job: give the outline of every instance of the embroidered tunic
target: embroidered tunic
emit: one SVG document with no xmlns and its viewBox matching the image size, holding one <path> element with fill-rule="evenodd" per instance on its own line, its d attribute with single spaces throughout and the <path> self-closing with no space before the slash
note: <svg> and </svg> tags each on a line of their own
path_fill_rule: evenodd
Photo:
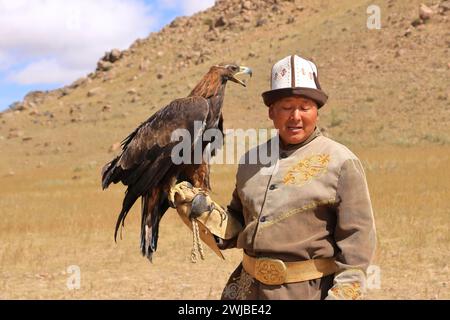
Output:
<svg viewBox="0 0 450 320">
<path fill-rule="evenodd" d="M 248 255 L 256 257 L 267 257 L 290 261 L 301 261 L 310 259 L 335 257 L 340 271 L 334 275 L 327 276 L 320 279 L 274 286 L 261 283 L 246 273 L 240 264 L 232 274 L 222 294 L 223 299 L 324 299 L 332 287 L 334 276 L 345 270 L 366 270 L 370 263 L 374 252 L 376 239 L 373 215 L 365 174 L 359 159 L 346 147 L 322 135 L 317 127 L 313 134 L 303 143 L 279 150 L 277 165 L 248 164 L 250 150 L 240 162 L 236 178 L 236 185 L 231 202 L 228 207 L 228 212 L 243 221 L 244 228 L 236 239 L 223 243 L 222 249 L 235 247 L 244 249 Z M 358 298 L 360 283 L 351 282 L 344 291 L 349 298 Z M 271 140 L 257 147 L 258 152 L 271 152 Z M 339 294 L 339 288 L 333 288 L 335 293 Z"/>
</svg>

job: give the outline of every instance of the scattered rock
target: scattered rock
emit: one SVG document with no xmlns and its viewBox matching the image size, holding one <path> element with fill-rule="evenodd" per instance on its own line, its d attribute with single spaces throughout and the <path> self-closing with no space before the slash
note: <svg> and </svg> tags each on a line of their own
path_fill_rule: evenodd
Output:
<svg viewBox="0 0 450 320">
<path fill-rule="evenodd" d="M 75 107 L 71 107 L 69 110 L 69 114 L 71 115 L 78 111 L 80 111 L 80 108 Z"/>
<path fill-rule="evenodd" d="M 71 118 L 70 122 L 71 121 L 73 123 L 81 122 L 85 119 L 84 118 L 82 115 L 79 115 L 79 116 L 75 118 Z"/>
<path fill-rule="evenodd" d="M 372 55 L 367 58 L 367 63 L 372 64 L 373 62 L 374 64 L 376 60 L 376 56 L 374 55 Z"/>
<path fill-rule="evenodd" d="M 115 78 L 116 74 L 113 69 L 112 71 L 111 69 L 111 71 L 104 73 L 103 80 L 102 78 L 103 82 L 105 82 L 110 81 Z"/>
<path fill-rule="evenodd" d="M 181 25 L 180 21 L 181 22 L 182 17 L 178 17 L 174 19 L 169 25 L 170 28 L 177 28 Z"/>
<path fill-rule="evenodd" d="M 267 19 L 261 18 L 260 18 L 256 21 L 256 25 L 254 26 L 259 27 L 260 27 L 266 24 L 267 24 Z"/>
<path fill-rule="evenodd" d="M 110 105 L 104 105 L 102 109 L 102 112 L 110 112 L 112 108 L 111 107 Z"/>
<path fill-rule="evenodd" d="M 90 80 L 91 82 L 90 77 L 88 82 L 88 78 L 84 77 L 83 77 L 81 78 L 80 78 L 71 84 L 69 87 L 70 88 L 74 89 L 79 87 L 89 82 Z"/>
<path fill-rule="evenodd" d="M 122 52 L 118 49 L 113 49 L 109 52 L 106 52 L 99 62 L 102 61 L 106 62 L 113 63 L 117 61 L 123 56 Z"/>
<path fill-rule="evenodd" d="M 165 54 L 161 51 L 158 51 L 157 54 L 158 57 L 161 57 Z"/>
<path fill-rule="evenodd" d="M 422 19 L 418 18 L 417 18 L 411 22 L 411 25 L 414 27 L 416 27 L 423 24 L 425 22 Z"/>
<path fill-rule="evenodd" d="M 287 24 L 291 24 L 295 22 L 295 18 L 293 16 L 289 16 L 291 17 L 288 17 Z"/>
<path fill-rule="evenodd" d="M 52 119 L 56 116 L 51 112 L 49 111 L 45 111 L 42 115 L 45 117 L 50 117 L 48 118 Z"/>
<path fill-rule="evenodd" d="M 119 60 L 122 56 L 122 54 L 120 50 L 118 49 L 114 49 L 110 52 L 109 57 L 109 61 L 113 63 Z"/>
<path fill-rule="evenodd" d="M 242 9 L 245 10 L 250 10 L 252 9 L 252 5 L 251 1 L 244 1 L 242 4 Z"/>
<path fill-rule="evenodd" d="M 60 94 L 60 97 L 63 97 L 68 95 L 72 92 L 71 91 L 70 87 L 64 86 L 66 87 L 64 87 L 59 90 Z"/>
<path fill-rule="evenodd" d="M 219 34 L 217 30 L 218 29 L 211 29 L 209 32 L 205 33 L 204 38 L 208 41 L 215 41 L 219 39 Z"/>
<path fill-rule="evenodd" d="M 442 12 L 450 11 L 450 1 L 443 1 L 439 4 L 439 8 L 440 8 Z"/>
<path fill-rule="evenodd" d="M 162 73 L 158 73 L 156 76 L 157 79 L 159 80 L 163 79 L 163 74 Z"/>
<path fill-rule="evenodd" d="M 405 54 L 405 50 L 404 49 L 400 49 L 395 52 L 395 56 L 396 58 L 404 55 Z"/>
<path fill-rule="evenodd" d="M 23 102 L 13 102 L 15 103 L 11 104 L 10 109 L 16 111 L 25 111 L 27 109 L 27 105 Z"/>
<path fill-rule="evenodd" d="M 112 69 L 113 68 L 113 64 L 112 63 L 108 61 L 100 60 L 97 64 L 97 71 L 108 71 Z"/>
<path fill-rule="evenodd" d="M 22 137 L 24 134 L 24 132 L 19 130 L 15 130 L 10 132 L 9 131 L 9 135 L 8 133 L 7 139 L 11 139 L 18 138 Z"/>
<path fill-rule="evenodd" d="M 228 24 L 226 19 L 222 16 L 221 16 L 215 21 L 214 26 L 216 28 L 218 28 L 226 26 Z"/>
<path fill-rule="evenodd" d="M 10 170 L 7 175 L 8 176 L 14 176 L 15 174 L 15 172 L 11 170 Z"/>
<path fill-rule="evenodd" d="M 32 105 L 37 105 L 43 103 L 48 93 L 49 92 L 39 91 L 30 91 L 24 98 L 24 102 L 32 107 L 34 106 Z"/>
<path fill-rule="evenodd" d="M 25 137 L 21 139 L 23 140 L 22 141 L 26 142 L 32 140 L 32 137 Z"/>
<path fill-rule="evenodd" d="M 405 31 L 404 36 L 406 37 L 410 36 L 412 32 L 411 28 L 409 28 Z"/>
<path fill-rule="evenodd" d="M 136 95 L 137 94 L 137 90 L 133 88 L 130 89 L 126 92 L 131 95 Z"/>
<path fill-rule="evenodd" d="M 433 10 L 424 4 L 421 4 L 419 8 L 419 17 L 424 21 L 428 20 L 432 17 L 434 13 Z"/>
<path fill-rule="evenodd" d="M 92 97 L 97 95 L 101 90 L 101 88 L 99 87 L 95 87 L 97 88 L 94 88 L 88 91 L 87 96 L 88 97 Z"/>
<path fill-rule="evenodd" d="M 252 21 L 252 18 L 251 11 L 245 11 L 241 16 L 243 20 L 243 21 L 247 23 Z"/>
<path fill-rule="evenodd" d="M 425 30 L 426 26 L 423 24 L 419 25 L 418 25 L 416 29 L 420 31 Z"/>
</svg>

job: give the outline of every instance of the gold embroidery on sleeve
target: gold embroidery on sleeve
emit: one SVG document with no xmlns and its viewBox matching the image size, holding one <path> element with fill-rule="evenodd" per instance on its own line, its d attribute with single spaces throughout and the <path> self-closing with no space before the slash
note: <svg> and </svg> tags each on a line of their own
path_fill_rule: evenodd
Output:
<svg viewBox="0 0 450 320">
<path fill-rule="evenodd" d="M 284 184 L 294 184 L 300 186 L 305 184 L 315 178 L 319 177 L 327 171 L 330 160 L 330 154 L 316 154 L 303 159 L 293 166 L 289 170 L 283 179 Z"/>
<path fill-rule="evenodd" d="M 356 282 L 352 283 L 348 283 L 340 284 L 332 288 L 331 291 L 334 296 L 341 299 L 352 300 L 358 300 L 362 298 L 361 288 L 360 283 Z"/>
<path fill-rule="evenodd" d="M 301 213 L 306 211 L 311 210 L 323 205 L 332 205 L 336 203 L 336 199 L 334 198 L 329 198 L 331 199 L 327 199 L 318 201 L 313 201 L 299 208 L 293 209 L 289 211 L 283 213 L 273 219 L 273 220 L 269 218 L 271 220 L 266 220 L 266 222 L 262 223 L 259 224 L 259 229 L 264 228 L 270 226 L 283 220 L 295 214 Z"/>
</svg>

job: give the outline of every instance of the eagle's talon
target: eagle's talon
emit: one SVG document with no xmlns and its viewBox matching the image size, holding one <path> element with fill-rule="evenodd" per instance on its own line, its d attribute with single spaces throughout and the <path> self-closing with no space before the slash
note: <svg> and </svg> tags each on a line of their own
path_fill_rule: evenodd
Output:
<svg viewBox="0 0 450 320">
<path fill-rule="evenodd" d="M 193 188 L 192 184 L 186 181 L 184 181 L 177 184 L 170 189 L 168 195 L 168 200 L 169 204 L 172 208 L 176 208 L 176 203 L 182 203 L 186 201 L 186 198 L 185 189 L 191 189 Z M 179 199 L 176 200 L 175 198 L 178 193 Z"/>
</svg>

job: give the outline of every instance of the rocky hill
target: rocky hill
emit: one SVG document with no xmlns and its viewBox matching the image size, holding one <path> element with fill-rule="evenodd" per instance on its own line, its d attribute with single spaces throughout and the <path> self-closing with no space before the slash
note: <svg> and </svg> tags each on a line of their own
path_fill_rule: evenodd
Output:
<svg viewBox="0 0 450 320">
<path fill-rule="evenodd" d="M 242 259 L 241 250 L 225 250 L 226 261 L 219 260 L 211 250 L 206 250 L 206 261 L 190 264 L 192 235 L 179 219 L 174 210 L 169 210 L 161 224 L 158 252 L 152 265 L 139 254 L 140 206 L 135 204 L 127 220 L 123 239 L 114 244 L 113 232 L 125 189 L 123 185 L 111 186 L 106 192 L 100 189 L 100 168 L 119 151 L 121 141 L 139 124 L 174 98 L 186 96 L 212 64 L 231 61 L 252 67 L 254 72 L 247 89 L 229 82 L 224 103 L 224 127 L 229 128 L 261 128 L 272 127 L 260 94 L 268 89 L 271 64 L 283 57 L 295 53 L 313 59 L 319 67 L 321 85 L 331 98 L 320 111 L 320 124 L 334 139 L 346 143 L 363 162 L 373 204 L 378 239 L 374 267 L 382 273 L 371 273 L 369 299 L 449 299 L 448 246 L 450 239 L 448 230 L 450 165 L 449 24 L 450 1 L 428 1 L 424 6 L 417 0 L 376 1 L 381 10 L 381 29 L 368 30 L 368 8 L 374 1 L 333 1 L 228 0 L 217 2 L 214 7 L 191 17 L 179 17 L 159 32 L 138 40 L 126 51 L 111 49 L 100 59 L 96 70 L 66 87 L 49 92 L 32 92 L 12 109 L 0 114 L 0 217 L 0 297 L 8 299 L 218 299 L 228 277 Z M 213 199 L 224 206 L 229 202 L 235 183 L 235 166 L 213 165 L 211 178 Z M 81 271 L 81 286 L 79 290 L 69 290 L 68 281 L 76 275 L 73 266 Z"/>
<path fill-rule="evenodd" d="M 420 144 L 448 144 L 450 140 L 450 99 L 448 87 L 450 78 L 449 1 L 431 2 L 421 8 L 420 1 L 379 1 L 381 12 L 381 29 L 369 30 L 366 25 L 369 15 L 366 10 L 372 1 L 298 1 L 260 0 L 256 1 L 220 0 L 213 7 L 190 17 L 179 17 L 161 30 L 133 43 L 127 51 L 112 50 L 99 60 L 96 70 L 66 87 L 48 92 L 31 92 L 11 109 L 0 114 L 0 147 L 8 152 L 3 154 L 0 163 L 5 170 L 14 170 L 14 166 L 70 163 L 79 158 L 102 160 L 110 158 L 109 152 L 117 151 L 119 141 L 154 112 L 175 98 L 186 96 L 212 64 L 231 61 L 252 67 L 254 74 L 246 89 L 229 83 L 226 93 L 224 115 L 226 128 L 271 127 L 260 93 L 268 89 L 271 64 L 282 57 L 294 53 L 310 58 L 318 65 L 322 87 L 331 97 L 320 113 L 320 125 L 335 139 L 351 145 L 375 146 L 385 144 L 406 146 Z"/>
</svg>

